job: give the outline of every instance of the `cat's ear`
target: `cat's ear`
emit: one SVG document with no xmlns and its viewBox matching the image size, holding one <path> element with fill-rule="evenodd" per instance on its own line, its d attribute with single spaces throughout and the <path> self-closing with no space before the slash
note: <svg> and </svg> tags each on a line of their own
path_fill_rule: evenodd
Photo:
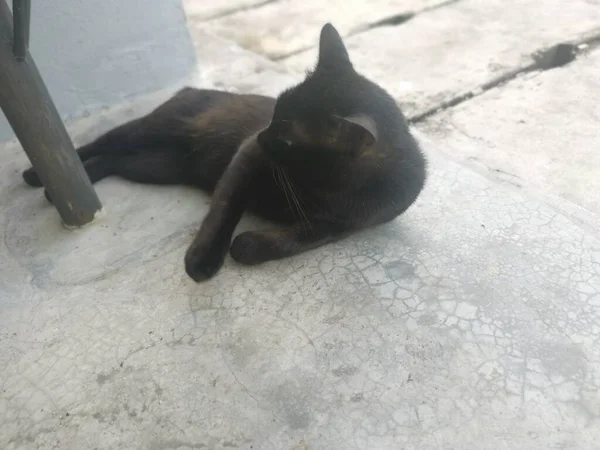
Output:
<svg viewBox="0 0 600 450">
<path fill-rule="evenodd" d="M 323 26 L 320 36 L 319 53 L 317 69 L 334 70 L 344 70 L 352 67 L 350 59 L 341 37 L 335 28 L 329 23 L 328 23 Z"/>
<path fill-rule="evenodd" d="M 345 117 L 338 117 L 344 124 L 343 129 L 347 139 L 351 142 L 358 143 L 363 146 L 371 146 L 377 142 L 378 136 L 377 127 L 375 123 L 370 117 L 360 114 L 362 115 L 357 115 Z"/>
</svg>

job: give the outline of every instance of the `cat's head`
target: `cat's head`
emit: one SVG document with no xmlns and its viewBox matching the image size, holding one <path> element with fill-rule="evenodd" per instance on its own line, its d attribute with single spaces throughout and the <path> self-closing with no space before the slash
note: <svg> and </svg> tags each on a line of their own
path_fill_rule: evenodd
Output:
<svg viewBox="0 0 600 450">
<path fill-rule="evenodd" d="M 282 93 L 277 99 L 271 124 L 258 135 L 258 142 L 273 161 L 284 166 L 293 167 L 332 167 L 355 159 L 360 155 L 372 153 L 381 137 L 381 118 L 387 116 L 391 107 L 393 116 L 397 109 L 392 99 L 381 88 L 357 73 L 354 69 L 341 37 L 331 24 L 327 24 L 321 29 L 318 62 L 315 69 L 309 73 L 304 81 Z"/>
</svg>

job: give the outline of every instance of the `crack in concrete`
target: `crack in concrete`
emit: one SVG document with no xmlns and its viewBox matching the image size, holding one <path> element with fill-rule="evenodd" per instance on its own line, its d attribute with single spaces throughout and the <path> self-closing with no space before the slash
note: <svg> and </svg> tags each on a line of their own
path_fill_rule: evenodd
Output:
<svg viewBox="0 0 600 450">
<path fill-rule="evenodd" d="M 207 17 L 200 20 L 201 22 L 205 22 L 213 20 L 222 18 L 240 12 L 244 12 L 259 8 L 270 4 L 275 3 L 280 0 L 266 0 L 261 2 L 249 5 L 243 5 L 222 11 L 216 14 Z"/>
<path fill-rule="evenodd" d="M 383 18 L 376 21 L 357 28 L 349 33 L 348 36 L 351 36 L 377 28 L 389 26 L 398 26 L 403 24 L 419 15 L 439 9 L 461 2 L 463 0 L 447 0 L 443 2 L 412 11 L 408 11 Z"/>
<path fill-rule="evenodd" d="M 533 62 L 509 71 L 469 91 L 458 95 L 450 99 L 430 108 L 423 112 L 408 118 L 409 123 L 414 124 L 419 123 L 438 113 L 452 108 L 473 98 L 477 97 L 494 88 L 505 84 L 523 74 L 537 71 L 541 72 L 564 66 L 569 64 L 576 60 L 578 55 L 586 53 L 600 45 L 600 29 L 596 29 L 579 39 L 571 41 L 560 42 L 549 47 L 533 52 L 531 55 Z"/>
<path fill-rule="evenodd" d="M 386 17 L 375 22 L 365 25 L 351 33 L 350 36 L 379 27 L 390 26 L 398 26 L 414 18 L 417 13 L 413 12 L 406 12 Z"/>
</svg>

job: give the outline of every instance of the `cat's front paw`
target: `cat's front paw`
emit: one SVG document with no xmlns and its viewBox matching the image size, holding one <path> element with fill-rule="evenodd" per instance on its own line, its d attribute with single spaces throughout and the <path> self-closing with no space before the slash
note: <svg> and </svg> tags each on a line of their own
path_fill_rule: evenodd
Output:
<svg viewBox="0 0 600 450">
<path fill-rule="evenodd" d="M 230 253 L 233 259 L 241 264 L 250 265 L 259 264 L 270 260 L 275 259 L 274 250 L 270 240 L 263 232 L 243 232 L 234 239 L 230 249 Z"/>
<path fill-rule="evenodd" d="M 214 242 L 202 242 L 198 243 L 194 242 L 187 251 L 185 257 L 185 269 L 188 276 L 197 282 L 204 281 L 214 276 L 222 266 L 227 252 L 227 247 L 218 245 Z"/>
</svg>

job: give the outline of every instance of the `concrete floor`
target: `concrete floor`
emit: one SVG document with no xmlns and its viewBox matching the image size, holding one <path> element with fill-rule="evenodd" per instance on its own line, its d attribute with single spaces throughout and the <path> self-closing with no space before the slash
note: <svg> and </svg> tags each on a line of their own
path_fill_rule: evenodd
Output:
<svg viewBox="0 0 600 450">
<path fill-rule="evenodd" d="M 588 88 L 600 77 L 597 53 L 590 51 L 565 67 L 518 78 L 414 124 L 431 163 L 431 178 L 420 200 L 400 219 L 298 257 L 248 269 L 228 260 L 216 279 L 197 285 L 186 277 L 182 263 L 185 249 L 207 208 L 208 197 L 188 188 L 142 186 L 111 178 L 96 185 L 106 213 L 90 226 L 78 231 L 66 231 L 40 191 L 25 187 L 19 175 L 28 162 L 16 142 L 1 146 L 0 188 L 0 449 L 257 449 L 261 450 L 596 449 L 600 438 L 600 233 L 595 173 L 600 169 L 590 149 L 598 148 L 598 134 L 592 131 L 600 112 Z M 201 76 L 192 84 L 273 95 L 299 78 L 290 59 L 277 64 L 199 30 L 207 18 L 191 20 L 201 63 Z M 80 144 L 125 119 L 142 114 L 169 94 L 172 89 L 69 125 L 75 141 Z M 457 14 L 452 4 L 416 16 L 425 24 L 428 14 Z M 469 77 L 473 90 L 490 77 Z M 240 229 L 262 226 L 248 217 Z M 448 57 L 431 71 L 444 74 Z M 519 164 L 515 147 L 530 155 Z M 582 19 L 580 36 L 587 36 L 589 23 Z M 365 41 L 376 28 L 351 38 Z M 509 57 L 504 70 L 520 66 Z M 546 157 L 554 163 L 529 166 Z M 436 96 L 424 97 L 428 107 Z M 413 21 L 386 30 L 400 29 Z"/>
</svg>

